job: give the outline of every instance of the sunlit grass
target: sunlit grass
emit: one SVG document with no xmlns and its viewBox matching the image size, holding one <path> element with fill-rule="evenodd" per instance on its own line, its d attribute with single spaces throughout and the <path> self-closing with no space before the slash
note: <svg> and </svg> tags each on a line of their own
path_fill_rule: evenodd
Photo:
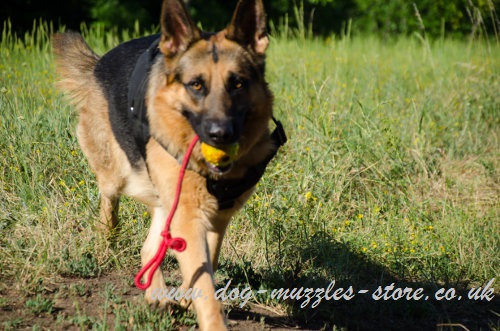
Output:
<svg viewBox="0 0 500 331">
<path fill-rule="evenodd" d="M 232 283 L 248 283 L 265 288 L 314 284 L 325 286 L 332 279 L 356 286 L 379 285 L 385 274 L 401 281 L 429 285 L 444 284 L 479 285 L 498 275 L 500 238 L 499 136 L 500 106 L 500 61 L 498 48 L 479 41 L 472 43 L 449 40 L 424 45 L 419 38 L 404 38 L 385 42 L 376 38 L 364 37 L 351 39 L 305 40 L 274 38 L 268 55 L 267 78 L 275 95 L 275 114 L 284 124 L 290 140 L 270 166 L 255 194 L 231 225 L 222 253 L 223 266 L 218 279 L 240 277 Z M 112 245 L 95 233 L 93 225 L 97 215 L 98 193 L 94 179 L 78 146 L 75 134 L 76 115 L 54 88 L 55 77 L 48 42 L 49 28 L 44 25 L 22 38 L 13 36 L 5 28 L 0 47 L 0 248 L 1 280 L 13 280 L 24 295 L 42 291 L 44 282 L 54 274 L 95 277 L 95 273 L 138 270 L 140 249 L 146 234 L 149 217 L 142 206 L 129 200 L 121 204 L 122 230 Z M 100 54 L 136 32 L 118 37 L 91 29 L 84 34 Z"/>
<path fill-rule="evenodd" d="M 393 272 L 429 281 L 448 280 L 481 282 L 496 274 L 494 261 L 498 261 L 498 161 L 499 95 L 495 92 L 499 87 L 498 75 L 500 63 L 484 44 L 478 44 L 469 50 L 464 43 L 448 41 L 432 45 L 430 55 L 417 39 L 404 39 L 385 43 L 374 38 L 304 42 L 277 40 L 270 53 L 269 78 L 276 95 L 277 112 L 286 122 L 291 138 L 284 155 L 277 161 L 239 221 L 259 219 L 262 244 L 253 245 L 263 258 L 273 250 L 272 261 L 283 261 L 282 268 L 294 268 L 289 258 L 304 259 L 300 245 L 322 235 L 336 242 L 348 243 L 353 249 L 386 266 Z M 433 264 L 437 257 L 454 268 L 436 269 Z M 255 259 L 255 251 L 247 254 Z"/>
</svg>

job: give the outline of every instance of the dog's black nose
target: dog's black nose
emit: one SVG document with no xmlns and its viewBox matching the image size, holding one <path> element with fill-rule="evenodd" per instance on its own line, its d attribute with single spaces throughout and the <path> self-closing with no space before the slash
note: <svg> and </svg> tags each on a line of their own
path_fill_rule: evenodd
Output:
<svg viewBox="0 0 500 331">
<path fill-rule="evenodd" d="M 223 145 L 230 144 L 235 142 L 235 134 L 234 127 L 231 121 L 221 121 L 219 120 L 215 121 L 213 120 L 206 123 L 205 131 L 210 140 L 216 145 Z"/>
</svg>

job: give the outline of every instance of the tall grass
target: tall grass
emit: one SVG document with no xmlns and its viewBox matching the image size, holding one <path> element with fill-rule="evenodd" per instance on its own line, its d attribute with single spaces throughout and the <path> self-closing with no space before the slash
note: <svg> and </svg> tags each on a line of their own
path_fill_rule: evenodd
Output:
<svg viewBox="0 0 500 331">
<path fill-rule="evenodd" d="M 344 285 L 372 289 L 392 282 L 434 290 L 444 285 L 462 290 L 479 285 L 499 275 L 500 219 L 499 149 L 500 107 L 500 62 L 498 45 L 476 39 L 470 48 L 467 42 L 446 39 L 434 42 L 411 37 L 386 42 L 374 37 L 315 40 L 304 34 L 301 38 L 274 37 L 268 56 L 267 78 L 275 95 L 275 113 L 284 122 L 290 141 L 271 165 L 251 200 L 231 225 L 223 249 L 218 281 L 269 289 L 299 286 L 326 286 L 333 279 Z M 90 278 L 114 272 L 130 278 L 139 265 L 139 253 L 150 219 L 143 207 L 127 199 L 121 206 L 122 230 L 112 245 L 93 231 L 99 197 L 95 181 L 77 144 L 74 128 L 77 116 L 53 86 L 55 79 L 48 42 L 51 27 L 42 23 L 23 36 L 13 36 L 6 22 L 0 44 L 0 257 L 2 290 L 12 286 L 22 295 L 43 294 L 47 284 L 62 276 Z M 325 324 L 367 329 L 364 318 L 387 329 L 386 315 L 407 328 L 457 321 L 483 327 L 498 316 L 498 305 L 481 307 L 468 300 L 452 307 L 432 302 L 386 304 L 356 297 L 356 303 L 341 302 L 312 311 Z M 139 36 L 139 29 L 120 36 L 97 29 L 84 29 L 85 38 L 100 54 L 128 37 Z M 128 306 L 115 311 L 117 324 L 144 311 Z M 256 300 L 267 305 L 285 305 L 262 295 Z M 290 312 L 300 318 L 302 310 L 291 305 Z M 466 315 L 472 306 L 480 321 Z"/>
</svg>

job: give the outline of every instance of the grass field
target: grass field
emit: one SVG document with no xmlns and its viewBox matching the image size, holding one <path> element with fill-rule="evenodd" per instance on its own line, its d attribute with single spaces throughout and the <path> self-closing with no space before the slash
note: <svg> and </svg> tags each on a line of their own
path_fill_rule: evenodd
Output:
<svg viewBox="0 0 500 331">
<path fill-rule="evenodd" d="M 241 318 L 234 330 L 272 328 L 270 321 L 316 330 L 500 330 L 500 302 L 498 296 L 488 302 L 486 294 L 476 300 L 468 298 L 469 289 L 484 286 L 500 272 L 500 48 L 497 41 L 481 39 L 462 41 L 444 39 L 431 41 L 416 36 L 384 41 L 376 37 L 331 38 L 326 40 L 274 37 L 268 56 L 267 77 L 275 96 L 275 112 L 287 130 L 290 140 L 270 167 L 252 199 L 230 225 L 217 278 L 219 287 L 230 281 L 235 288 L 268 289 L 267 294 L 256 295 L 248 312 L 238 309 L 236 300 L 227 306 L 230 317 L 251 316 L 257 321 L 249 325 Z M 194 326 L 194 315 L 176 310 L 167 314 L 150 310 L 141 303 L 139 291 L 133 289 L 133 275 L 139 270 L 140 252 L 150 220 L 145 208 L 128 199 L 122 203 L 120 213 L 123 226 L 112 244 L 94 232 L 99 192 L 74 134 L 77 116 L 54 87 L 55 76 L 49 44 L 49 28 L 44 24 L 22 37 L 13 36 L 5 24 L 0 46 L 0 323 L 6 329 L 51 329 L 146 330 L 189 328 Z M 323 301 L 316 307 L 299 307 L 304 300 L 282 300 L 270 298 L 272 288 L 326 288 L 334 279 L 337 287 L 353 287 L 357 295 L 351 300 Z M 393 284 L 397 287 L 422 288 L 429 300 L 373 300 L 375 289 Z M 120 36 L 91 29 L 84 36 L 99 55 L 133 34 Z M 175 262 L 170 257 L 165 263 L 167 282 L 175 287 L 179 281 Z M 435 293 L 448 295 L 449 299 L 435 300 Z M 367 294 L 357 294 L 360 289 L 370 290 Z"/>
</svg>

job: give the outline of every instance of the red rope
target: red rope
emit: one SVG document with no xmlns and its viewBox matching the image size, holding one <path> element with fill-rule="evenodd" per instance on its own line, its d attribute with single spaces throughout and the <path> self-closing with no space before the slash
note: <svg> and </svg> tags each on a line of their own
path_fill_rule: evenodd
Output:
<svg viewBox="0 0 500 331">
<path fill-rule="evenodd" d="M 181 192 L 183 178 L 189 161 L 190 156 L 199 138 L 196 134 L 188 148 L 184 157 L 179 173 L 174 200 L 169 214 L 166 220 L 164 231 L 160 232 L 163 239 L 156 254 L 137 274 L 134 280 L 137 287 L 142 290 L 146 290 L 150 286 L 153 275 L 160 265 L 168 249 L 169 248 L 181 252 L 185 250 L 187 244 L 183 238 L 178 237 L 172 238 L 170 231 L 170 225 L 178 205 Z M 141 279 L 148 270 L 150 270 L 145 284 L 141 283 Z"/>
</svg>

